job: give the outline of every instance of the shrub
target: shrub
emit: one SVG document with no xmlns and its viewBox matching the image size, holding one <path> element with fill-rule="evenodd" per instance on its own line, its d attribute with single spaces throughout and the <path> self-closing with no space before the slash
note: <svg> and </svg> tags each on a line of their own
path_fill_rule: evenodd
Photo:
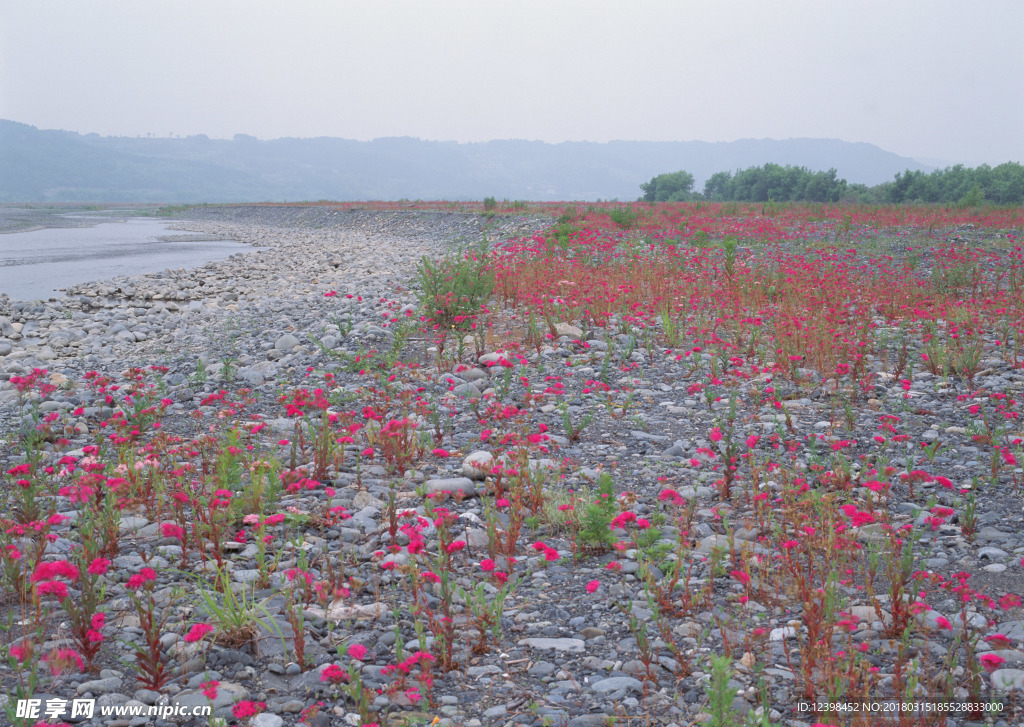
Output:
<svg viewBox="0 0 1024 727">
<path fill-rule="evenodd" d="M 581 522 L 580 537 L 583 543 L 590 547 L 603 550 L 612 546 L 615 541 L 615 537 L 611 531 L 611 521 L 615 517 L 617 508 L 615 500 L 612 478 L 606 473 L 602 473 L 599 477 L 597 483 L 597 493 L 592 502 L 585 508 Z"/>
<path fill-rule="evenodd" d="M 487 243 L 483 240 L 477 249 L 464 253 L 461 249 L 438 261 L 433 261 L 425 256 L 417 267 L 417 279 L 419 286 L 419 301 L 425 315 L 437 324 L 447 328 L 451 326 L 466 327 L 489 299 L 495 286 L 494 272 L 487 268 Z"/>
<path fill-rule="evenodd" d="M 638 213 L 628 208 L 617 208 L 609 211 L 609 217 L 619 226 L 627 229 L 632 227 L 636 222 L 638 218 Z"/>
</svg>

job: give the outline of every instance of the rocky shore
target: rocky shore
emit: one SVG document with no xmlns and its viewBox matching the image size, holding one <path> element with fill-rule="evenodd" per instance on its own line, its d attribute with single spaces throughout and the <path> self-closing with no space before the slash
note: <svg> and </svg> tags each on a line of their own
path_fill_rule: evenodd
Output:
<svg viewBox="0 0 1024 727">
<path fill-rule="evenodd" d="M 728 709 L 763 724 L 810 725 L 816 720 L 796 711 L 802 684 L 796 653 L 804 616 L 781 603 L 760 602 L 721 566 L 721 552 L 773 555 L 748 508 L 721 503 L 705 455 L 720 448 L 707 434 L 719 424 L 728 402 L 705 400 L 679 363 L 679 352 L 651 347 L 630 332 L 588 337 L 572 325 L 561 325 L 552 339 L 509 364 L 501 351 L 467 352 L 450 373 L 421 381 L 422 393 L 443 402 L 452 427 L 442 445 L 453 454 L 400 473 L 402 504 L 424 512 L 420 491 L 463 493 L 443 503 L 456 514 L 452 532 L 466 544 L 454 576 L 470 591 L 488 554 L 482 461 L 488 461 L 473 399 L 517 385 L 504 379 L 505 362 L 536 385 L 557 374 L 559 401 L 539 405 L 530 425 L 546 429 L 549 452 L 530 461 L 537 469 L 551 468 L 552 514 L 524 525 L 519 561 L 502 563 L 519 581 L 504 602 L 497 646 L 464 655 L 456 669 L 434 674 L 430 692 L 390 691 L 398 643 L 431 647 L 435 638 L 418 627 L 381 556 L 392 540 L 387 515 L 393 477 L 380 463 L 348 464 L 330 473 L 333 492 L 283 493 L 280 512 L 311 513 L 330 505 L 346 508 L 352 519 L 315 533 L 310 527 L 301 546 L 286 545 L 271 588 L 260 590 L 272 627 L 245 646 L 185 644 L 181 632 L 203 607 L 181 605 L 173 594 L 189 582 L 174 569 L 181 549 L 145 516 L 123 515 L 121 548 L 108 575 L 108 616 L 128 640 L 142 634 L 124 586 L 147 564 L 161 566 L 158 601 L 174 611 L 164 636 L 173 674 L 164 695 L 137 688 L 126 646 L 111 637 L 96 674 L 67 675 L 44 688 L 56 697 L 95 696 L 101 704 L 211 704 L 226 719 L 243 699 L 266 703 L 252 725 L 278 727 L 305 719 L 312 725 L 360 724 L 356 706 L 323 673 L 343 661 L 335 647 L 349 643 L 366 648 L 356 668 L 376 695 L 372 706 L 392 724 L 515 725 L 694 724 L 709 720 L 713 656 L 729 653 Z M 295 431 L 278 398 L 308 383 L 311 372 L 331 371 L 337 390 L 356 395 L 365 380 L 341 362 L 370 349 L 387 350 L 396 336 L 381 320 L 416 311 L 415 267 L 423 256 L 438 258 L 456 247 L 529 235 L 552 224 L 549 219 L 411 211 L 398 213 L 294 206 L 191 209 L 174 226 L 190 234 L 238 240 L 260 248 L 191 270 L 175 270 L 74 286 L 58 302 L 0 300 L 0 430 L 5 470 L 18 463 L 15 438 L 29 411 L 10 380 L 44 368 L 57 388 L 40 409 L 62 415 L 71 451 L 81 452 L 117 408 L 80 383 L 90 370 L 117 377 L 128 368 L 161 365 L 166 429 L 181 437 L 200 436 L 202 416 L 216 416 L 216 393 L 246 388 L 276 439 L 290 439 Z M 825 381 L 813 371 L 802 372 L 801 384 L 775 381 L 787 409 L 746 410 L 735 437 L 766 449 L 773 434 L 796 442 L 821 435 L 823 446 L 854 439 L 851 456 L 870 447 L 882 412 L 898 412 L 906 443 L 891 444 L 895 467 L 924 443 L 942 443 L 927 468 L 963 486 L 973 487 L 991 471 L 990 452 L 972 436 L 974 418 L 957 397 L 972 388 L 1024 397 L 1024 371 L 996 357 L 983 360 L 973 385 L 916 371 L 910 388 L 882 374 L 869 397 L 848 414 L 835 409 Z M 977 491 L 977 531 L 969 539 L 952 520 L 923 531 L 913 568 L 943 574 L 970 573 L 972 586 L 996 597 L 1024 592 L 1024 527 L 1018 466 Z M 1007 644 L 979 641 L 979 651 L 999 654 L 1001 668 L 985 675 L 986 694 L 1005 705 L 984 724 L 1008 727 L 1024 716 L 1024 613 L 1007 607 L 999 619 L 950 595 L 914 617 L 923 628 L 949 621 L 912 647 L 939 663 L 967 623 L 984 635 L 1003 634 Z M 635 515 L 652 520 L 676 504 L 689 513 L 685 524 L 675 510 L 659 524 L 659 561 L 641 564 L 637 550 L 588 554 L 552 523 L 572 492 L 595 492 L 602 473 L 612 474 L 616 497 L 635 498 Z M 305 665 L 298 665 L 281 590 L 285 568 L 300 563 L 298 548 L 306 549 L 318 575 L 317 555 L 345 553 L 351 600 L 343 617 L 309 607 L 305 623 Z M 876 668 L 888 674 L 900 644 L 884 634 L 890 612 L 870 606 L 862 589 L 836 585 L 850 602 L 852 646 L 870 645 Z M 882 503 L 896 522 L 922 526 L 934 506 L 962 507 L 954 493 L 933 480 L 895 488 Z M 665 583 L 679 543 L 686 543 L 685 592 L 695 597 L 693 610 L 659 614 L 649 584 Z M 259 575 L 254 544 L 229 544 L 228 561 L 235 584 L 252 584 Z M 46 551 L 54 556 L 68 551 L 76 507 L 65 498 L 56 498 L 56 510 L 73 518 Z M 409 357 L 429 364 L 428 340 L 408 341 Z M 108 725 L 170 724 L 161 719 L 94 719 Z M 884 540 L 880 530 L 866 526 L 856 536 L 867 545 Z M 592 386 L 612 361 L 610 394 Z M 764 380 L 739 383 L 737 393 L 751 397 Z M 437 527 L 423 529 L 427 550 L 436 547 Z M 777 496 L 784 487 L 766 474 L 765 491 Z M 801 454 L 796 467 L 810 475 L 814 461 Z M 212 679 L 220 683 L 212 701 L 201 691 Z M 948 725 L 983 724 L 955 714 Z M 619 523 L 618 536 L 635 537 L 628 523 Z"/>
</svg>

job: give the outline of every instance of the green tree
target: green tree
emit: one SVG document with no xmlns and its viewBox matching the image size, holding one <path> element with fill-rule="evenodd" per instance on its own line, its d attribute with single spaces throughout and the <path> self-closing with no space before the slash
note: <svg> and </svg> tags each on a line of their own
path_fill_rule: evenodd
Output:
<svg viewBox="0 0 1024 727">
<path fill-rule="evenodd" d="M 706 200 L 713 201 L 721 201 L 732 199 L 733 185 L 733 177 L 731 172 L 725 171 L 714 173 L 705 181 L 703 195 Z"/>
<path fill-rule="evenodd" d="M 691 197 L 691 193 L 694 183 L 694 178 L 692 174 L 683 170 L 673 173 L 668 173 L 655 176 L 648 182 L 640 185 L 643 194 L 642 201 L 649 202 L 673 202 L 686 201 Z"/>
</svg>

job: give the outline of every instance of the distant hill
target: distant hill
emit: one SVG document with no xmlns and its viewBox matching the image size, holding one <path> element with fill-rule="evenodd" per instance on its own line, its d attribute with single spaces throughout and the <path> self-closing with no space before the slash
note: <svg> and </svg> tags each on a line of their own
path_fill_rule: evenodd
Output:
<svg viewBox="0 0 1024 727">
<path fill-rule="evenodd" d="M 771 162 L 817 170 L 837 169 L 838 176 L 851 182 L 872 185 L 891 180 L 897 172 L 931 168 L 868 144 L 826 139 L 742 140 L 731 142 L 644 142 L 634 141 L 550 143 L 518 140 L 499 140 L 480 143 L 437 142 L 408 138 L 382 138 L 367 142 L 330 138 L 260 140 L 239 134 L 232 140 L 214 140 L 202 135 L 180 138 L 128 138 L 40 129 L 12 121 L 0 120 L 0 201 L 213 202 L 396 199 L 479 199 L 489 195 L 501 199 L 554 200 L 637 199 L 641 184 L 657 174 L 684 169 L 695 175 L 697 189 L 716 171 L 731 171 Z"/>
</svg>

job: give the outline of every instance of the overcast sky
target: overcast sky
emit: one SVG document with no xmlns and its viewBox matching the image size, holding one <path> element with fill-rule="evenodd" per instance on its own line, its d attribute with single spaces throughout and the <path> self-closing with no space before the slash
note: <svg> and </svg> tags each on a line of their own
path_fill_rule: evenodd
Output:
<svg viewBox="0 0 1024 727">
<path fill-rule="evenodd" d="M 391 135 L 466 142 L 506 138 L 545 140 L 706 140 L 817 137 L 869 142 L 905 156 L 964 163 L 1024 161 L 1024 3 L 1019 0 L 954 1 L 708 0 L 582 0 L 430 0 L 349 2 L 342 0 L 144 0 L 0 0 L 0 117 L 47 128 L 130 136 L 204 133 L 215 138 L 247 133 L 261 138 L 331 136 L 365 140 Z"/>
</svg>

